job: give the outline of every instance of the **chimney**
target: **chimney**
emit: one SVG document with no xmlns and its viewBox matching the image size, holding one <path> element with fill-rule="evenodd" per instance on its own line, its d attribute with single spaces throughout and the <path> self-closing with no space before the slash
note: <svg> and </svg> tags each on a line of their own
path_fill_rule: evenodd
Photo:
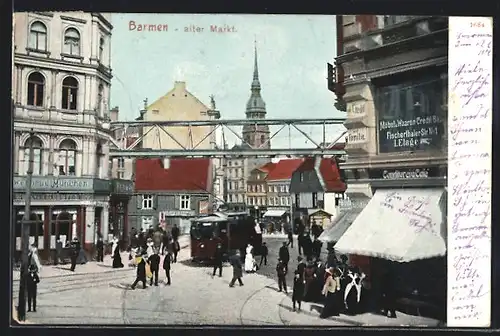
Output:
<svg viewBox="0 0 500 336">
<path fill-rule="evenodd" d="M 118 121 L 119 115 L 119 108 L 120 107 L 116 106 L 110 110 L 110 117 L 111 121 Z"/>
<path fill-rule="evenodd" d="M 165 169 L 169 169 L 170 167 L 170 159 L 168 158 L 163 158 L 163 168 Z"/>
<path fill-rule="evenodd" d="M 182 81 L 175 81 L 174 85 L 174 89 L 177 91 L 185 91 L 186 89 L 186 82 Z"/>
</svg>

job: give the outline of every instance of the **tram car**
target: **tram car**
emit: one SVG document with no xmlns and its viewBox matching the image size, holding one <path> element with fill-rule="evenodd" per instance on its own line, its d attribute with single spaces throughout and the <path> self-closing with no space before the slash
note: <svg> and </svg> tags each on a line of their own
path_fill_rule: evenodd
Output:
<svg viewBox="0 0 500 336">
<path fill-rule="evenodd" d="M 255 220 L 245 212 L 228 212 L 226 213 L 216 213 L 203 217 L 197 218 L 192 220 L 190 233 L 191 239 L 191 257 L 193 262 L 198 262 L 203 263 L 212 261 L 214 257 L 217 244 L 221 243 L 224 254 L 227 258 L 237 250 L 244 251 L 248 243 L 254 246 L 255 251 L 259 250 L 262 243 L 262 236 L 255 229 Z"/>
</svg>

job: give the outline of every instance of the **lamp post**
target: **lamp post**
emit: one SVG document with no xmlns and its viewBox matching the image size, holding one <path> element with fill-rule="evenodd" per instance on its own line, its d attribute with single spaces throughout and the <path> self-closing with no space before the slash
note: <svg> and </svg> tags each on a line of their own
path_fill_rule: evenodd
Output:
<svg viewBox="0 0 500 336">
<path fill-rule="evenodd" d="M 31 129 L 29 139 L 29 154 L 28 167 L 26 175 L 25 209 L 22 224 L 21 248 L 22 252 L 22 261 L 20 277 L 20 281 L 18 301 L 18 319 L 21 321 L 25 321 L 26 315 L 26 299 L 27 287 L 29 252 L 30 219 L 31 209 L 31 189 L 34 159 L 34 153 L 33 140 L 34 136 L 33 129 Z"/>
</svg>

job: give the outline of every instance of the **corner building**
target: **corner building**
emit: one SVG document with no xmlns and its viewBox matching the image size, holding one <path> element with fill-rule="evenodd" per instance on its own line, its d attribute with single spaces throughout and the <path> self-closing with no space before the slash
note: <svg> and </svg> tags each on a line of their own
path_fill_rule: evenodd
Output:
<svg viewBox="0 0 500 336">
<path fill-rule="evenodd" d="M 117 233 L 118 227 L 109 227 L 109 197 L 116 192 L 120 195 L 134 189 L 129 181 L 109 181 L 109 135 L 105 125 L 109 120 L 109 99 L 111 80 L 110 48 L 112 27 L 110 14 L 74 12 L 28 12 L 15 14 L 13 83 L 14 146 L 13 151 L 14 196 L 13 217 L 15 223 L 16 251 L 20 252 L 20 221 L 24 214 L 26 182 L 26 174 L 28 167 L 30 141 L 33 145 L 34 153 L 31 206 L 31 219 L 39 223 L 30 225 L 30 239 L 37 244 L 43 261 L 50 260 L 58 237 L 64 243 L 77 236 L 87 251 L 91 252 L 99 234 L 106 240 Z M 35 134 L 30 140 L 30 130 Z M 127 199 L 122 208 L 126 209 Z"/>
<path fill-rule="evenodd" d="M 348 216 L 354 223 L 343 223 L 346 227 L 353 224 L 339 240 L 336 246 L 357 245 L 363 256 L 352 253 L 350 257 L 352 263 L 360 266 L 368 273 L 372 273 L 373 286 L 376 286 L 377 271 L 384 262 L 384 255 L 375 256 L 371 249 L 376 243 L 370 237 L 378 237 L 380 241 L 390 242 L 399 239 L 401 244 L 418 241 L 417 237 L 396 236 L 381 238 L 382 225 L 394 225 L 394 232 L 399 232 L 393 220 L 388 223 L 377 223 L 375 218 L 365 223 L 356 223 L 357 218 L 368 218 L 362 214 L 379 202 L 381 196 L 406 190 L 412 197 L 435 201 L 440 197 L 428 196 L 442 194 L 438 204 L 425 204 L 429 207 L 441 207 L 446 194 L 447 148 L 447 79 L 448 21 L 446 17 L 431 17 L 359 15 L 337 16 L 337 56 L 334 64 L 328 64 L 328 88 L 337 95 L 337 107 L 343 107 L 348 115 L 344 125 L 348 130 L 346 149 L 349 158 L 341 166 L 347 183 L 346 200 L 342 200 L 341 209 L 346 212 L 352 212 L 356 216 Z M 411 268 L 413 273 L 430 273 L 429 269 L 436 270 L 433 279 L 401 276 L 402 282 L 407 281 L 406 286 L 422 292 L 423 282 L 434 281 L 434 290 L 427 294 L 438 297 L 439 291 L 446 292 L 446 270 L 444 254 L 446 237 L 444 232 L 439 232 L 439 246 L 420 246 L 436 255 L 414 262 L 394 263 L 397 273 L 402 274 Z M 439 224 L 442 231 L 446 224 L 444 217 L 445 212 L 430 210 L 434 214 L 432 221 Z M 364 239 L 356 241 L 347 241 L 361 225 L 365 231 L 358 235 Z M 404 285 L 398 282 L 395 287 Z"/>
</svg>

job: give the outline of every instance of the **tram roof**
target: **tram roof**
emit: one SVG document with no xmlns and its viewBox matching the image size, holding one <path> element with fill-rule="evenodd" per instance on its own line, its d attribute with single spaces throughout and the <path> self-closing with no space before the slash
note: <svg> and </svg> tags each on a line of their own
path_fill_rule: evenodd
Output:
<svg viewBox="0 0 500 336">
<path fill-rule="evenodd" d="M 194 222 L 222 222 L 227 221 L 227 217 L 224 218 L 216 216 L 208 216 L 204 217 L 199 217 L 191 220 Z"/>
</svg>

